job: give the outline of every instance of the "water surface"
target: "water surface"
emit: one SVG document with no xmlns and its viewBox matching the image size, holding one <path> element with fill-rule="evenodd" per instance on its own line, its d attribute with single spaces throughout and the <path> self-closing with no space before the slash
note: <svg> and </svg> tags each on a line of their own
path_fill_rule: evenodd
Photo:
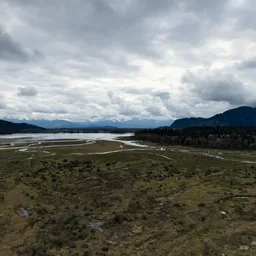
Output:
<svg viewBox="0 0 256 256">
<path fill-rule="evenodd" d="M 131 133 L 122 134 L 102 133 L 30 133 L 32 134 L 26 133 L 19 133 L 21 134 L 1 135 L 0 136 L 0 141 L 3 142 L 9 142 L 14 145 L 10 145 L 12 146 L 16 145 L 15 146 L 19 143 L 30 141 L 55 141 L 55 142 L 64 140 L 83 141 L 95 141 L 97 140 L 116 141 L 117 136 L 119 138 L 119 142 L 127 145 L 134 146 L 142 146 L 135 142 L 130 141 L 120 140 L 120 138 L 134 135 Z"/>
<path fill-rule="evenodd" d="M 134 135 L 131 133 L 122 134 L 102 133 L 30 133 L 18 133 L 20 134 L 0 135 L 0 140 L 11 139 L 18 140 L 16 139 L 36 140 L 61 140 L 68 139 L 79 140 L 77 139 L 84 140 L 113 140 L 118 137 L 122 137 Z"/>
</svg>

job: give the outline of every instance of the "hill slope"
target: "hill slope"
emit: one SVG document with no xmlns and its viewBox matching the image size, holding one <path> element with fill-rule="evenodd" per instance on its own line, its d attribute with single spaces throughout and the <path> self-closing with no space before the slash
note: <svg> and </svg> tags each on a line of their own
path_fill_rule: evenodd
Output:
<svg viewBox="0 0 256 256">
<path fill-rule="evenodd" d="M 45 130 L 46 129 L 37 126 L 24 123 L 14 123 L 6 121 L 0 120 L 0 134 L 5 134 L 22 133 L 28 133 L 41 132 Z"/>
<path fill-rule="evenodd" d="M 237 126 L 256 126 L 256 108 L 249 107 L 243 106 L 245 107 L 241 107 L 234 109 L 232 109 L 220 114 L 215 115 L 215 116 L 208 118 L 184 118 L 176 120 L 171 126 L 171 128 L 184 128 L 188 127 L 205 126 L 223 126 L 228 127 L 228 126 L 232 127 Z"/>
</svg>

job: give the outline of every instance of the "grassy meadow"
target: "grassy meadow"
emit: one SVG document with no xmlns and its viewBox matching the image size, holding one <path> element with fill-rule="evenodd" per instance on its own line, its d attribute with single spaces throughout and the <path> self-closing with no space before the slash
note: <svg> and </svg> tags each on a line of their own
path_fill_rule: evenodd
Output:
<svg viewBox="0 0 256 256">
<path fill-rule="evenodd" d="M 107 154 L 87 154 L 111 151 L 129 150 L 135 148 L 116 142 L 99 141 L 94 144 L 31 150 L 27 152 L 21 152 L 9 149 L 0 151 L 0 256 L 61 255 L 65 256 L 110 255 L 116 256 L 125 255 L 136 255 L 141 256 L 156 255 L 182 256 L 180 255 L 211 256 L 256 255 L 256 163 L 256 152 L 222 151 L 207 150 L 207 154 L 226 156 L 225 160 L 212 157 L 199 150 L 191 152 L 160 151 L 149 149 L 134 151 L 115 152 Z M 244 159 L 253 163 L 243 163 Z"/>
</svg>

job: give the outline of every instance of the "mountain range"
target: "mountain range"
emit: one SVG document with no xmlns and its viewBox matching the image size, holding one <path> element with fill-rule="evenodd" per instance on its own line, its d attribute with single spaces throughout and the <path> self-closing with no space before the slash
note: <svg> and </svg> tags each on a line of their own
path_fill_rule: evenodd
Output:
<svg viewBox="0 0 256 256">
<path fill-rule="evenodd" d="M 102 128 L 106 127 L 125 128 L 156 128 L 162 126 L 169 126 L 173 122 L 169 120 L 161 121 L 160 121 L 148 119 L 133 119 L 124 121 L 114 120 L 103 120 L 92 122 L 93 121 L 77 122 L 73 122 L 65 120 L 29 120 L 21 119 L 23 120 L 17 119 L 6 118 L 3 120 L 15 123 L 26 123 L 30 124 L 49 129 L 68 128 Z"/>
<path fill-rule="evenodd" d="M 173 128 L 185 128 L 189 127 L 212 126 L 228 126 L 232 127 L 236 126 L 239 127 L 252 126 L 256 126 L 256 108 L 244 106 L 237 108 L 228 110 L 223 113 L 215 115 L 209 118 L 195 117 L 178 119 L 172 123 L 171 120 L 160 121 L 149 119 L 133 119 L 124 121 L 114 120 L 104 120 L 92 122 L 93 121 L 77 122 L 73 122 L 65 120 L 39 120 L 11 119 L 5 118 L 4 120 L 0 120 L 0 134 L 16 133 L 25 132 L 39 132 L 45 129 L 77 128 L 104 128 L 108 127 L 119 128 L 154 128 L 166 126 Z"/>
<path fill-rule="evenodd" d="M 22 133 L 27 133 L 34 132 L 32 133 L 38 132 L 42 132 L 46 129 L 33 125 L 24 123 L 14 123 L 2 120 L 0 120 L 0 134 L 5 134 Z"/>
<path fill-rule="evenodd" d="M 179 119 L 173 122 L 173 123 L 170 128 L 185 128 L 189 127 L 210 126 L 235 127 L 243 127 L 256 126 L 256 108 L 244 106 L 237 108 L 226 111 L 223 113 L 215 115 L 209 118 L 194 118 L 196 117 L 189 118 L 185 118 Z"/>
</svg>

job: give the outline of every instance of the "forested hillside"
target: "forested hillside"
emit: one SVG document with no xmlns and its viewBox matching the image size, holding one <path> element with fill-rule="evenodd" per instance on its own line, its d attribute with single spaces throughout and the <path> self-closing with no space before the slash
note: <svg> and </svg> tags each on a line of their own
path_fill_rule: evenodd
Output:
<svg viewBox="0 0 256 256">
<path fill-rule="evenodd" d="M 22 133 L 28 133 L 41 132 L 45 130 L 46 129 L 37 126 L 24 123 L 21 123 L 19 124 L 6 121 L 0 120 L 0 134 L 5 134 Z"/>
<path fill-rule="evenodd" d="M 249 107 L 243 106 L 245 107 L 241 107 L 229 110 L 223 113 L 219 114 L 216 115 L 209 118 L 197 118 L 193 117 L 191 118 L 184 118 L 176 120 L 171 126 L 171 128 L 185 128 L 189 127 L 208 126 L 212 126 L 233 127 L 245 127 L 256 126 L 256 108 Z"/>
<path fill-rule="evenodd" d="M 179 145 L 201 147 L 209 148 L 230 149 L 256 149 L 256 127 L 195 127 L 180 129 L 173 129 L 169 127 L 160 127 L 162 128 L 140 130 L 135 133 L 135 139 L 148 141 L 156 143 L 160 143 L 168 145 Z"/>
</svg>

